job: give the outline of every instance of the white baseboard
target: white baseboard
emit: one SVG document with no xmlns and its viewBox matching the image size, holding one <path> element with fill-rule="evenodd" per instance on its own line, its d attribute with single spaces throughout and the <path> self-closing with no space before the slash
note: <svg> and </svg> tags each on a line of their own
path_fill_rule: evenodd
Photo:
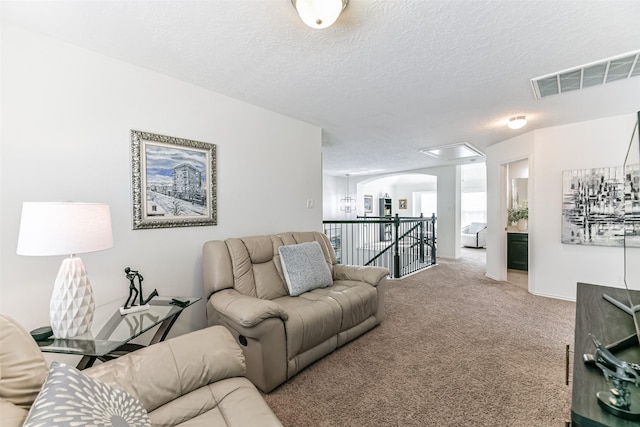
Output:
<svg viewBox="0 0 640 427">
<path fill-rule="evenodd" d="M 551 294 L 536 292 L 528 291 L 532 294 L 538 296 L 550 298 L 562 300 L 573 302 L 576 302 L 575 298 L 571 298 L 564 296 L 562 296 Z"/>
</svg>

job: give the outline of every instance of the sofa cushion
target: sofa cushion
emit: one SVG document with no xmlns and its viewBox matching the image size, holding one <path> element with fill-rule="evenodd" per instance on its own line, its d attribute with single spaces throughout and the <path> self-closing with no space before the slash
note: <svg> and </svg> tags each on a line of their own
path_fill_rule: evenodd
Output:
<svg viewBox="0 0 640 427">
<path fill-rule="evenodd" d="M 2 424 L 2 427 L 21 427 L 29 411 L 14 404 L 4 399 L 0 399 L 0 412 Z"/>
<path fill-rule="evenodd" d="M 284 245 L 279 247 L 279 251 L 283 272 L 290 296 L 298 296 L 310 290 L 329 286 L 333 283 L 331 273 L 328 267 L 322 250 L 318 242 L 314 241 L 291 245 Z"/>
<path fill-rule="evenodd" d="M 312 293 L 323 295 L 333 299 L 341 306 L 341 319 L 340 332 L 345 331 L 361 323 L 370 317 L 375 315 L 378 307 L 378 293 L 376 288 L 363 282 L 343 280 L 337 281 L 331 287 L 313 290 Z"/>
<path fill-rule="evenodd" d="M 146 411 L 138 400 L 123 390 L 114 388 L 85 375 L 75 368 L 53 361 L 47 379 L 31 408 L 23 427 L 33 427 L 47 425 L 55 425 L 59 427 L 91 425 L 107 425 L 120 426 L 151 427 L 151 423 Z"/>
<path fill-rule="evenodd" d="M 225 240 L 231 258 L 234 284 L 234 288 L 244 295 L 270 300 L 288 294 L 282 275 L 278 252 L 276 248 L 283 244 L 277 236 L 252 236 L 243 238 L 232 238 Z"/>
<path fill-rule="evenodd" d="M 308 292 L 296 297 L 283 297 L 275 300 L 287 313 L 289 317 L 285 322 L 285 326 L 287 341 L 287 355 L 290 359 L 322 343 L 340 332 L 342 317 L 342 309 L 336 300 L 328 296 L 312 292 Z"/>
<path fill-rule="evenodd" d="M 13 319 L 5 315 L 0 315 L 0 398 L 28 411 L 34 401 L 47 377 L 48 367 L 45 359 L 37 344 L 25 329 Z"/>
<path fill-rule="evenodd" d="M 170 402 L 149 414 L 153 426 L 171 426 L 208 427 L 231 426 L 282 426 L 266 403 L 261 395 L 248 379 L 241 377 L 235 377 L 222 380 L 197 389 Z"/>
</svg>

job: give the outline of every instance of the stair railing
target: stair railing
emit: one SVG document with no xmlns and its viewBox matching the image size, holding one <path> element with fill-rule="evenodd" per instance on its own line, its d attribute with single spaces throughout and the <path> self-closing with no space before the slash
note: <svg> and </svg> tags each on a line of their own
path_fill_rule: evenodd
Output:
<svg viewBox="0 0 640 427">
<path fill-rule="evenodd" d="M 390 277 L 399 278 L 436 264 L 436 219 L 435 214 L 430 217 L 400 217 L 397 213 L 394 217 L 359 217 L 355 220 L 323 220 L 325 234 L 329 237 L 338 259 L 338 263 L 354 265 L 374 265 L 386 267 L 390 270 Z M 393 231 L 388 233 L 389 228 Z"/>
</svg>

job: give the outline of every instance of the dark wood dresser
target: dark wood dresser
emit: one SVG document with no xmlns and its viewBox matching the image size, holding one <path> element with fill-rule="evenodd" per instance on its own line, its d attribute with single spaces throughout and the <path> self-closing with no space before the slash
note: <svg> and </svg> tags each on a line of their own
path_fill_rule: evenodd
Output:
<svg viewBox="0 0 640 427">
<path fill-rule="evenodd" d="M 577 288 L 573 378 L 571 417 L 573 427 L 599 427 L 604 426 L 627 427 L 638 427 L 640 423 L 636 421 L 629 421 L 611 414 L 600 407 L 596 397 L 597 391 L 604 391 L 610 388 L 600 369 L 585 365 L 583 361 L 583 353 L 593 353 L 595 349 L 590 333 L 605 345 L 621 340 L 633 334 L 635 330 L 632 317 L 605 300 L 601 295 L 606 294 L 629 306 L 626 290 L 583 283 L 578 283 Z M 629 362 L 640 363 L 640 347 L 636 345 L 625 350 L 615 353 L 618 358 Z M 631 291 L 634 304 L 640 304 L 640 291 Z M 640 388 L 630 385 L 631 393 L 640 393 Z"/>
</svg>

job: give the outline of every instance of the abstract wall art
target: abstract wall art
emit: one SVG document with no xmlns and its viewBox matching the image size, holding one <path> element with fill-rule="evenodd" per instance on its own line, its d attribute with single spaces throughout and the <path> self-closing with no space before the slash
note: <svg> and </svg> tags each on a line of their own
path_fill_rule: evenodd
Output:
<svg viewBox="0 0 640 427">
<path fill-rule="evenodd" d="M 627 235 L 627 246 L 640 247 L 640 231 L 633 220 L 634 215 L 628 215 L 625 222 L 625 206 L 630 206 L 629 201 L 638 199 L 638 185 L 639 171 L 637 167 L 632 170 L 627 169 L 626 177 L 621 166 L 563 171 L 563 196 L 561 242 L 569 244 L 611 246 L 624 246 L 625 228 Z"/>
</svg>

